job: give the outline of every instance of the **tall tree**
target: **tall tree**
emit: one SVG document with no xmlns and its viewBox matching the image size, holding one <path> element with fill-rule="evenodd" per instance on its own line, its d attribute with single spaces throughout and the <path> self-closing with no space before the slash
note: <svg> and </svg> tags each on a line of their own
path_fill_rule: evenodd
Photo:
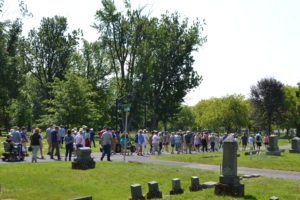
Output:
<svg viewBox="0 0 300 200">
<path fill-rule="evenodd" d="M 263 128 L 267 129 L 267 133 L 270 134 L 272 129 L 273 124 L 280 121 L 281 117 L 281 112 L 280 112 L 283 107 L 284 103 L 284 93 L 282 89 L 283 85 L 282 83 L 273 78 L 265 78 L 257 82 L 257 86 L 252 86 L 251 89 L 250 99 L 253 113 L 252 112 L 252 117 L 254 121 L 259 128 Z"/>
<path fill-rule="evenodd" d="M 100 117 L 105 113 L 100 113 L 97 109 L 96 103 L 92 100 L 98 95 L 92 89 L 92 85 L 88 83 L 87 79 L 86 79 L 74 74 L 67 74 L 64 81 L 57 78 L 55 80 L 51 85 L 52 89 L 52 93 L 53 99 L 49 100 L 50 107 L 48 107 L 48 114 L 43 116 L 41 122 L 42 125 L 46 125 L 50 123 L 63 124 L 67 125 L 69 127 L 80 126 L 84 124 L 90 127 L 94 127 L 98 125 Z"/>
<path fill-rule="evenodd" d="M 132 110 L 133 116 L 140 117 L 132 121 L 141 121 L 145 105 L 147 104 L 152 121 L 152 128 L 156 129 L 159 121 L 167 122 L 169 118 L 178 112 L 184 97 L 190 89 L 199 85 L 201 81 L 201 77 L 192 68 L 194 61 L 191 53 L 195 51 L 200 43 L 206 40 L 201 36 L 202 30 L 202 26 L 198 21 L 194 22 L 192 26 L 188 28 L 188 20 L 186 19 L 181 22 L 178 14 L 167 15 L 163 15 L 161 20 L 142 15 L 143 8 L 138 10 L 131 10 L 129 1 L 125 1 L 125 14 L 118 12 L 113 0 L 102 0 L 103 9 L 97 11 L 96 18 L 99 23 L 94 25 L 100 33 L 100 37 L 104 42 L 106 51 L 108 52 L 111 60 L 111 66 L 115 73 L 115 77 L 118 87 L 116 93 L 119 96 L 123 96 L 129 93 L 136 97 L 132 100 L 134 105 Z"/>
<path fill-rule="evenodd" d="M 300 121 L 300 117 L 297 112 L 297 106 L 300 102 L 300 98 L 299 100 L 297 96 L 296 97 L 297 87 L 294 87 L 286 85 L 284 87 L 283 85 L 284 99 L 284 105 L 282 108 L 281 120 L 279 126 L 287 130 L 287 133 L 289 133 L 290 128 L 296 128 L 297 126 L 297 122 Z"/>
<path fill-rule="evenodd" d="M 28 37 L 23 40 L 23 52 L 22 54 L 26 68 L 29 73 L 36 81 L 32 82 L 38 85 L 32 87 L 31 89 L 37 89 L 37 91 L 31 91 L 39 95 L 33 99 L 34 105 L 33 109 L 37 111 L 40 115 L 33 115 L 39 117 L 43 114 L 47 113 L 47 109 L 50 105 L 45 102 L 53 97 L 52 96 L 50 84 L 54 81 L 55 78 L 64 79 L 65 74 L 70 70 L 70 62 L 73 54 L 76 50 L 80 34 L 80 30 L 74 30 L 68 33 L 67 18 L 59 16 L 55 16 L 51 18 L 43 18 L 39 28 L 30 30 Z"/>
<path fill-rule="evenodd" d="M 202 79 L 193 68 L 194 60 L 192 54 L 201 45 L 206 41 L 202 34 L 202 25 L 199 21 L 195 21 L 189 28 L 188 23 L 188 19 L 181 20 L 178 13 L 170 14 L 161 15 L 161 19 L 153 18 L 150 24 L 145 35 L 146 39 L 140 51 L 142 53 L 140 59 L 141 63 L 138 65 L 141 69 L 137 75 L 137 80 L 143 80 L 137 82 L 140 88 L 146 88 L 145 90 L 146 97 L 150 103 L 150 107 L 153 111 L 152 120 L 152 127 L 156 129 L 158 121 L 162 121 L 165 123 L 179 111 L 180 106 L 189 90 L 199 85 Z"/>
<path fill-rule="evenodd" d="M 25 64 L 32 75 L 37 79 L 40 86 L 43 90 L 42 96 L 46 99 L 50 98 L 48 84 L 53 82 L 55 78 L 62 79 L 69 68 L 69 64 L 71 56 L 75 51 L 78 43 L 78 37 L 80 32 L 75 30 L 71 33 L 67 33 L 67 18 L 59 16 L 56 16 L 52 18 L 44 18 L 41 20 L 41 24 L 38 30 L 32 29 L 29 33 L 28 37 L 25 42 L 24 49 L 24 58 Z"/>
<path fill-rule="evenodd" d="M 0 22 L 0 69 L 1 67 L 0 74 L 1 77 L 0 82 L 0 105 L 1 109 L 0 116 L 0 124 L 7 126 L 9 126 L 9 116 L 7 112 L 7 107 L 9 106 L 13 99 L 17 98 L 19 94 L 19 89 L 22 84 L 24 79 L 23 76 L 24 75 L 22 65 L 20 54 L 19 44 L 22 30 L 22 24 L 20 20 L 15 20 L 12 24 L 8 23 L 4 23 Z"/>
</svg>

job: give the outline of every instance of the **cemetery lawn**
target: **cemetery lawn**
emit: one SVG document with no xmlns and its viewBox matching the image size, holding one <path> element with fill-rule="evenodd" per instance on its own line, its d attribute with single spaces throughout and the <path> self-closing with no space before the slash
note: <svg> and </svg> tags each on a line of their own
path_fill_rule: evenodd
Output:
<svg viewBox="0 0 300 200">
<path fill-rule="evenodd" d="M 94 200 L 108 200 L 112 199 L 117 200 L 129 199 L 131 196 L 130 185 L 135 184 L 141 184 L 144 196 L 148 191 L 148 187 L 147 183 L 151 181 L 157 181 L 163 194 L 163 199 L 178 199 L 219 200 L 242 199 L 251 199 L 255 200 L 262 199 L 268 199 L 272 196 L 276 196 L 282 199 L 300 199 L 300 180 L 290 180 L 261 177 L 241 180 L 245 185 L 245 197 L 237 198 L 218 196 L 214 195 L 214 189 L 207 189 L 196 192 L 189 192 L 190 180 L 190 176 L 198 176 L 201 184 L 208 181 L 218 182 L 220 173 L 210 170 L 192 169 L 188 168 L 169 166 L 131 162 L 132 163 L 114 162 L 104 162 L 96 161 L 96 169 L 82 170 L 71 170 L 71 162 L 60 162 L 22 163 L 18 163 L 0 164 L 0 170 L 1 174 L 0 179 L 0 199 L 9 199 L 30 200 L 34 199 L 47 200 L 62 200 L 91 195 Z M 184 194 L 172 196 L 168 196 L 171 189 L 173 178 L 180 178 Z"/>
<path fill-rule="evenodd" d="M 261 155 L 253 155 L 251 160 L 249 155 L 244 155 L 245 151 L 238 151 L 239 156 L 238 159 L 238 166 L 244 167 L 264 169 L 284 170 L 291 171 L 300 171 L 300 154 L 294 153 L 289 153 L 288 149 L 286 149 L 285 152 L 281 153 L 281 156 L 265 155 L 265 151 L 263 150 Z M 223 154 L 220 152 L 207 152 L 203 153 L 185 154 L 165 154 L 161 156 L 154 156 L 153 158 L 162 160 L 166 160 L 184 162 L 198 163 L 207 164 L 220 165 L 222 162 L 222 158 Z"/>
</svg>

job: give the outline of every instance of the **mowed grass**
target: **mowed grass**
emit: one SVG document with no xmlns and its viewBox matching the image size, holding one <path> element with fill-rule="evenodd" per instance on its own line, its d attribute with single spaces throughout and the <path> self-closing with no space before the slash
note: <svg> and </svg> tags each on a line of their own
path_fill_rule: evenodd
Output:
<svg viewBox="0 0 300 200">
<path fill-rule="evenodd" d="M 266 155 L 264 149 L 259 155 L 253 154 L 251 159 L 251 155 L 245 155 L 245 151 L 238 151 L 239 157 L 237 158 L 238 166 L 242 167 L 246 167 L 264 169 L 274 169 L 279 170 L 296 171 L 300 171 L 300 154 L 295 153 L 291 153 L 287 150 L 279 155 L 281 156 Z M 171 154 L 160 156 L 154 156 L 155 159 L 167 160 L 176 161 L 187 162 L 207 164 L 220 165 L 222 162 L 223 155 L 222 152 L 204 152 L 206 153 L 183 154 Z"/>
<path fill-rule="evenodd" d="M 204 200 L 208 199 L 212 200 L 251 199 L 255 200 L 268 199 L 272 196 L 276 196 L 283 200 L 286 199 L 300 200 L 300 180 L 288 180 L 263 177 L 242 180 L 241 183 L 245 184 L 245 197 L 235 198 L 228 196 L 215 196 L 213 188 L 195 192 L 189 192 L 190 180 L 190 176 L 198 176 L 201 183 L 208 181 L 213 181 L 218 182 L 219 178 L 219 172 L 188 168 L 158 165 L 152 164 L 113 162 L 104 162 L 96 161 L 96 169 L 82 170 L 72 170 L 70 162 L 19 163 L 1 164 L 0 169 L 1 174 L 0 179 L 1 186 L 0 199 L 8 199 L 31 200 L 35 199 L 48 200 L 63 200 L 90 195 L 96 200 L 119 200 L 129 199 L 131 197 L 130 186 L 133 184 L 141 184 L 144 196 L 148 191 L 148 182 L 156 180 L 159 184 L 159 188 L 163 194 L 163 199 L 193 199 Z M 172 178 L 180 178 L 184 194 L 172 196 L 169 195 L 172 185 Z"/>
</svg>

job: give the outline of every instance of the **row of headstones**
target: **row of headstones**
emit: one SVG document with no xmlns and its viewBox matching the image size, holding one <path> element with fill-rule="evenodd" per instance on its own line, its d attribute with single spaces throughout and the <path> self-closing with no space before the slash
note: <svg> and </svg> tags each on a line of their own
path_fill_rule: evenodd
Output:
<svg viewBox="0 0 300 200">
<path fill-rule="evenodd" d="M 162 198 L 162 193 L 159 189 L 158 183 L 155 181 L 150 181 L 152 182 L 148 182 L 148 188 L 149 192 L 146 194 L 146 198 L 142 193 L 142 188 L 140 184 L 135 184 L 131 185 L 131 196 L 130 200 L 140 200 L 145 199 Z M 170 190 L 169 194 L 171 195 L 180 194 L 184 193 L 184 189 L 181 188 L 180 178 L 175 178 L 173 179 L 172 180 L 172 190 Z M 206 188 L 202 186 L 204 185 L 200 185 L 199 180 L 200 179 L 196 176 L 192 176 L 191 179 L 191 186 L 189 187 L 190 191 L 198 191 L 204 189 L 202 188 Z"/>
<path fill-rule="evenodd" d="M 288 151 L 291 153 L 300 153 L 300 138 L 298 137 L 294 137 L 291 142 L 291 150 Z"/>
<path fill-rule="evenodd" d="M 285 150 L 279 149 L 278 142 L 278 136 L 276 135 L 271 135 L 269 138 L 269 147 L 268 145 L 266 154 L 269 155 L 282 155 L 280 154 Z M 300 138 L 298 137 L 294 137 L 291 141 L 291 150 L 288 151 L 291 153 L 300 153 Z M 245 155 L 251 155 L 253 153 L 258 153 L 258 151 L 253 151 L 251 152 L 246 152 Z"/>
<path fill-rule="evenodd" d="M 159 189 L 158 183 L 155 181 L 150 181 L 152 182 L 148 182 L 148 188 L 149 192 L 147 193 L 145 198 L 142 192 L 142 188 L 140 184 L 135 184 L 131 185 L 131 198 L 128 199 L 131 200 L 140 200 L 158 198 L 163 198 L 162 193 Z M 193 192 L 197 191 L 211 187 L 213 187 L 218 183 L 208 182 L 208 184 L 202 184 L 202 186 L 199 182 L 199 178 L 196 176 L 192 176 L 191 179 L 191 184 L 189 188 L 189 191 Z M 172 179 L 172 188 L 169 192 L 170 196 L 171 195 L 181 194 L 184 193 L 184 189 L 181 186 L 180 180 L 179 178 L 176 178 Z M 279 200 L 279 198 L 275 196 L 271 196 L 269 200 Z"/>
<path fill-rule="evenodd" d="M 280 150 L 278 146 L 278 136 L 276 135 L 271 135 L 269 138 L 269 147 L 267 149 L 267 155 L 281 155 L 281 152 L 284 152 L 284 150 Z M 300 138 L 298 137 L 294 137 L 291 141 L 291 150 L 288 151 L 291 153 L 300 153 Z"/>
</svg>

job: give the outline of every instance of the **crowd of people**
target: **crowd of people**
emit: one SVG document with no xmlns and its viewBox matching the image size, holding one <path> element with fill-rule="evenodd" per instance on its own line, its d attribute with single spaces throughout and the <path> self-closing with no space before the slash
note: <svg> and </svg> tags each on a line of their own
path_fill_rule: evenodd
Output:
<svg viewBox="0 0 300 200">
<path fill-rule="evenodd" d="M 107 126 L 105 126 L 96 133 L 93 128 L 89 128 L 84 125 L 79 128 L 66 129 L 63 125 L 58 126 L 54 125 L 48 125 L 45 136 L 43 137 L 41 129 L 37 128 L 34 129 L 31 134 L 27 133 L 25 126 L 19 130 L 17 127 L 11 130 L 7 137 L 7 142 L 10 142 L 12 147 L 21 148 L 20 150 L 26 154 L 28 150 L 27 146 L 30 146 L 32 153 L 32 162 L 37 162 L 37 155 L 39 151 L 41 155 L 41 159 L 44 159 L 43 150 L 43 144 L 42 139 L 46 138 L 48 145 L 47 153 L 52 160 L 56 156 L 57 160 L 61 160 L 61 148 L 65 148 L 65 161 L 71 161 L 72 154 L 76 156 L 76 149 L 83 147 L 96 147 L 95 139 L 98 137 L 100 150 L 102 153 L 101 160 L 103 160 L 106 155 L 108 161 L 111 161 L 110 156 L 117 153 L 124 154 L 131 152 L 131 154 L 135 153 L 139 156 L 161 154 L 163 151 L 172 154 L 182 154 L 180 153 L 190 154 L 193 152 L 215 152 L 222 148 L 223 141 L 227 138 L 228 134 L 212 133 L 208 131 L 195 132 L 189 131 L 174 131 L 170 132 L 166 131 L 158 131 L 154 130 L 149 132 L 145 129 L 140 129 L 134 134 L 122 133 L 118 131 L 112 130 Z M 266 149 L 269 142 L 267 135 L 263 136 L 259 131 L 256 135 L 243 134 L 240 138 L 237 134 L 234 134 L 234 139 L 242 146 L 242 150 L 246 150 L 248 144 L 250 150 L 259 150 L 264 143 Z M 18 146 L 14 144 L 22 144 Z"/>
</svg>

